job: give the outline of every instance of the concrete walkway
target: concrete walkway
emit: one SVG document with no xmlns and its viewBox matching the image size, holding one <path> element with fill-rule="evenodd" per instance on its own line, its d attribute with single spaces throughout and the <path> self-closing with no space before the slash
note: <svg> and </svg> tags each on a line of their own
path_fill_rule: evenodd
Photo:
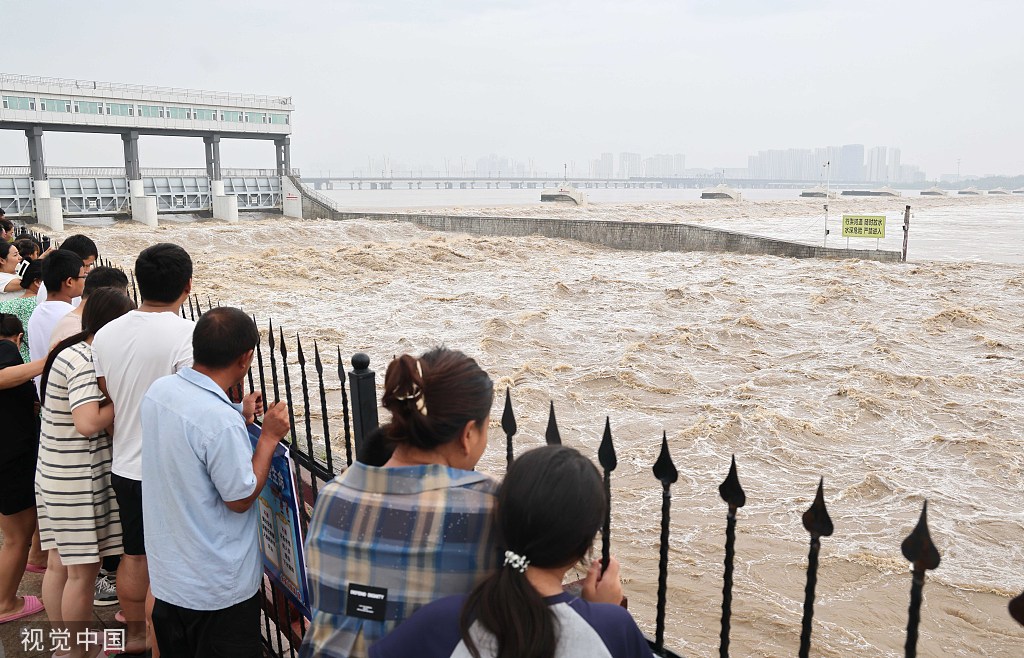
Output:
<svg viewBox="0 0 1024 658">
<path fill-rule="evenodd" d="M 48 657 L 53 653 L 49 639 L 50 624 L 44 611 L 37 614 L 0 625 L 0 658 Z M 123 629 L 124 625 L 115 620 L 114 616 L 119 608 L 117 605 L 102 607 L 94 607 L 93 615 L 94 623 L 93 628 L 102 634 L 104 628 Z M 41 591 L 43 575 L 26 572 L 23 577 L 18 592 L 20 596 L 33 595 L 41 598 Z M 22 641 L 23 629 L 41 629 L 46 651 L 26 651 Z M 0 547 L 4 539 L 0 534 Z"/>
</svg>

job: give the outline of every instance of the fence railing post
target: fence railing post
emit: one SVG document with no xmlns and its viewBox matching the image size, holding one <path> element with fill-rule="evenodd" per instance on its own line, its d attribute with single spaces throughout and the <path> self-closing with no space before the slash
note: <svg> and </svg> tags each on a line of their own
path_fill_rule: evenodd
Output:
<svg viewBox="0 0 1024 658">
<path fill-rule="evenodd" d="M 927 524 L 927 501 L 925 501 L 919 520 L 914 529 L 901 545 L 901 549 L 905 558 L 913 564 L 913 575 L 905 651 L 906 658 L 913 658 L 917 655 L 916 650 L 920 617 L 920 610 L 923 599 L 923 589 L 926 571 L 933 570 L 939 566 L 941 558 L 931 539 Z"/>
<path fill-rule="evenodd" d="M 834 530 L 833 524 L 827 511 L 823 494 L 823 479 L 821 477 L 813 504 L 802 516 L 802 523 L 811 536 L 809 554 L 801 637 L 799 651 L 799 658 L 808 658 L 810 649 L 816 585 L 820 546 L 820 536 L 831 536 Z"/>
<path fill-rule="evenodd" d="M 653 650 L 657 655 L 665 656 L 664 641 L 665 619 L 667 600 L 667 579 L 670 529 L 670 510 L 671 498 L 670 487 L 678 480 L 678 472 L 671 459 L 667 443 L 667 434 L 663 431 L 663 438 L 659 455 L 653 467 L 654 476 L 662 483 L 662 510 L 660 529 L 660 545 L 656 617 L 656 632 Z"/>
<path fill-rule="evenodd" d="M 720 658 L 728 658 L 729 652 L 731 621 L 731 611 L 733 580 L 733 566 L 735 551 L 735 538 L 736 516 L 738 508 L 743 507 L 746 501 L 745 493 L 738 479 L 735 458 L 733 454 L 729 472 L 726 479 L 719 487 L 720 496 L 728 505 L 723 584 L 723 595 L 720 642 Z"/>
<path fill-rule="evenodd" d="M 507 466 L 510 466 L 514 459 L 513 438 L 517 431 L 517 426 L 510 398 L 510 390 L 507 386 L 503 412 L 501 422 L 501 426 L 506 436 L 506 454 Z"/>
<path fill-rule="evenodd" d="M 1024 592 L 1010 602 L 1008 607 L 1011 617 L 1024 626 Z"/>
<path fill-rule="evenodd" d="M 353 428 L 354 449 L 356 456 L 360 454 L 364 439 L 368 435 L 379 426 L 376 393 L 375 372 L 369 369 L 370 361 L 369 356 L 364 353 L 356 353 L 351 358 L 352 369 L 349 373 L 349 378 Z"/>
<path fill-rule="evenodd" d="M 562 443 L 556 419 L 553 401 L 550 401 L 548 424 L 545 433 L 545 437 L 547 445 L 561 445 Z"/>
</svg>

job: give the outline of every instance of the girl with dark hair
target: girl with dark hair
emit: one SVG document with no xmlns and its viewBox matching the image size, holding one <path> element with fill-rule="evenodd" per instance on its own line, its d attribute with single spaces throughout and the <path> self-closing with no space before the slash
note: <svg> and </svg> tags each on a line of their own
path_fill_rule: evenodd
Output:
<svg viewBox="0 0 1024 658">
<path fill-rule="evenodd" d="M 6 241 L 0 241 L 0 300 L 13 299 L 19 296 L 21 292 L 20 279 L 16 273 L 16 268 L 22 259 L 18 250 L 14 245 Z"/>
<path fill-rule="evenodd" d="M 393 450 L 382 467 L 356 462 L 321 490 L 310 522 L 306 545 L 307 574 L 313 614 L 299 656 L 366 656 L 368 648 L 418 608 L 442 596 L 468 592 L 477 581 L 499 564 L 492 515 L 497 485 L 490 477 L 473 471 L 486 447 L 490 413 L 493 402 L 493 382 L 474 360 L 460 352 L 439 347 L 417 358 L 408 354 L 391 361 L 386 372 L 382 404 L 391 414 L 391 422 L 383 428 L 384 438 Z"/>
<path fill-rule="evenodd" d="M 24 364 L 18 347 L 23 340 L 23 324 L 14 314 L 0 313 L 0 373 L 4 374 L 0 386 L 0 407 L 3 411 L 3 448 L 0 452 L 0 531 L 3 537 L 3 544 L 0 548 L 0 624 L 40 612 L 43 608 L 40 600 L 33 596 L 17 597 L 17 591 L 26 566 L 36 522 L 35 502 L 33 482 L 38 444 L 38 399 L 31 379 L 41 371 L 43 363 Z"/>
<path fill-rule="evenodd" d="M 113 424 L 114 410 L 100 390 L 92 363 L 91 343 L 95 333 L 106 324 L 136 307 L 123 291 L 105 287 L 92 293 L 82 319 L 83 331 L 59 343 L 50 351 L 42 376 L 42 413 L 39 455 L 35 482 L 41 546 L 50 553 L 43 581 L 43 599 L 53 628 L 68 628 L 73 639 L 86 629 L 86 620 L 91 619 L 96 578 L 102 557 L 122 553 L 120 519 L 110 480 L 111 444 L 108 428 Z M 87 647 L 72 644 L 70 656 L 83 657 Z"/>
<path fill-rule="evenodd" d="M 28 326 L 28 321 L 37 305 L 37 294 L 42 281 L 42 261 L 36 260 L 28 263 L 27 267 L 23 270 L 20 282 L 20 287 L 24 291 L 21 296 L 11 299 L 0 300 L 0 313 L 11 313 L 18 316 L 24 327 Z M 20 350 L 24 362 L 28 363 L 31 359 L 27 340 L 22 340 Z"/>
<path fill-rule="evenodd" d="M 475 658 L 568 658 L 577 656 L 621 658 L 653 656 L 650 648 L 628 612 L 618 605 L 622 595 L 617 563 L 613 558 L 604 576 L 600 574 L 600 561 L 593 561 L 583 584 L 584 601 L 563 591 L 562 582 L 567 572 L 590 552 L 596 534 L 604 518 L 606 502 L 601 477 L 593 464 L 574 449 L 561 446 L 547 446 L 524 453 L 510 466 L 497 498 L 496 517 L 505 557 L 504 566 L 479 584 L 469 595 L 444 598 L 423 608 L 370 650 L 374 658 L 415 655 L 419 658 L 445 658 L 470 654 Z"/>
</svg>

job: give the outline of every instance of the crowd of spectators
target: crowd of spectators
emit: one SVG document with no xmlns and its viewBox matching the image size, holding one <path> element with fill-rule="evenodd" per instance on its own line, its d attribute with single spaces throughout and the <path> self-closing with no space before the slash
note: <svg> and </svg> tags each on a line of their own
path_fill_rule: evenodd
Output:
<svg viewBox="0 0 1024 658">
<path fill-rule="evenodd" d="M 291 430 L 286 404 L 265 405 L 259 392 L 238 397 L 260 335 L 251 317 L 238 309 L 218 306 L 192 322 L 179 313 L 192 288 L 193 264 L 186 249 L 166 242 L 145 248 L 133 264 L 140 304 L 128 297 L 126 275 L 116 268 L 97 266 L 99 251 L 86 235 L 69 236 L 57 249 L 47 248 L 0 217 L 0 392 L 8 437 L 0 457 L 0 624 L 45 611 L 51 625 L 82 639 L 95 605 L 121 605 L 116 618 L 126 626 L 123 655 L 261 656 L 260 587 L 265 578 L 260 550 L 258 504 L 278 445 Z M 595 559 L 577 590 L 562 585 L 572 567 L 589 561 L 606 506 L 601 479 L 592 463 L 571 448 L 541 448 L 523 454 L 510 466 L 503 483 L 475 469 L 487 447 L 494 382 L 473 358 L 441 346 L 417 356 L 403 353 L 388 365 L 381 402 L 391 419 L 368 437 L 355 462 L 322 488 L 313 510 L 304 549 L 312 614 L 299 653 L 303 658 L 357 656 L 651 656 L 650 649 L 626 610 L 615 559 L 603 570 Z M 24 570 L 43 571 L 42 598 L 16 595 Z M 56 658 L 102 655 L 96 645 L 74 643 Z"/>
</svg>

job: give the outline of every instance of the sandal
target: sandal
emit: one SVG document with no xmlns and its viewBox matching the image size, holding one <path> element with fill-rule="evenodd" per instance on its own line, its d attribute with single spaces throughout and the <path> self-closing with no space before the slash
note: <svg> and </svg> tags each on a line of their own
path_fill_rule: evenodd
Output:
<svg viewBox="0 0 1024 658">
<path fill-rule="evenodd" d="M 36 596 L 27 595 L 23 597 L 23 606 L 21 611 L 0 618 L 0 624 L 12 621 L 36 614 L 44 610 L 43 602 Z"/>
</svg>

